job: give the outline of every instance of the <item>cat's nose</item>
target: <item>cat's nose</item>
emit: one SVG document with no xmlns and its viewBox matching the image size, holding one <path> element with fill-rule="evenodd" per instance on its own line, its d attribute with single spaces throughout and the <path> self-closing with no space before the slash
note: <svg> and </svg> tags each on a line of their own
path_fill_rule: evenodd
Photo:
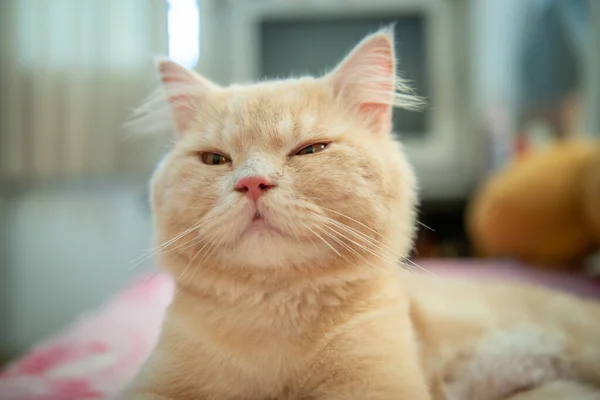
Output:
<svg viewBox="0 0 600 400">
<path fill-rule="evenodd" d="M 242 193 L 246 193 L 252 200 L 256 201 L 263 194 L 268 190 L 276 186 L 276 184 L 268 179 L 264 177 L 260 176 L 254 176 L 250 177 L 242 178 L 236 183 L 235 190 Z"/>
</svg>

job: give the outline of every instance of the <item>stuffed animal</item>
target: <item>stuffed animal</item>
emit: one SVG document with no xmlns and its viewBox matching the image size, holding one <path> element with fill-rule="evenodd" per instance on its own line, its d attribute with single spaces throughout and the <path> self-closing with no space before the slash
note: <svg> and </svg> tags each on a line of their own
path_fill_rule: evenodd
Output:
<svg viewBox="0 0 600 400">
<path fill-rule="evenodd" d="M 550 266 L 575 266 L 587 256 L 600 249 L 600 142 L 579 139 L 561 141 L 544 150 L 514 161 L 504 169 L 496 173 L 477 190 L 467 210 L 467 231 L 478 253 L 484 256 L 497 257 L 505 256 L 517 258 L 528 263 Z"/>
</svg>

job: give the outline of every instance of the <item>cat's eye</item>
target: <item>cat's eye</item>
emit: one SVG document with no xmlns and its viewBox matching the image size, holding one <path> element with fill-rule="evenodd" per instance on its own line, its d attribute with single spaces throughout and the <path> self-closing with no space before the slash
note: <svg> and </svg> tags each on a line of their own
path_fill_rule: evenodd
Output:
<svg viewBox="0 0 600 400">
<path fill-rule="evenodd" d="M 218 153 L 205 152 L 200 154 L 200 158 L 203 163 L 209 165 L 222 165 L 230 162 L 230 159 Z"/>
<path fill-rule="evenodd" d="M 316 153 L 323 151 L 328 145 L 328 143 L 317 143 L 304 147 L 295 153 L 294 155 L 304 155 Z"/>
</svg>

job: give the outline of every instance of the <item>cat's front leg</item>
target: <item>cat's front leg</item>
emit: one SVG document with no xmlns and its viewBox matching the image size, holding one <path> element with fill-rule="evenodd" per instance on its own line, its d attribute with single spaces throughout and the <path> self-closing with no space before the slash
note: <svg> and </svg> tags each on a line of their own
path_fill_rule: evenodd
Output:
<svg viewBox="0 0 600 400">
<path fill-rule="evenodd" d="M 346 327 L 344 332 L 336 336 L 323 350 L 312 365 L 310 373 L 313 378 L 314 385 L 310 390 L 309 399 L 321 400 L 432 400 L 418 357 L 412 330 L 407 317 L 390 316 L 359 323 Z"/>
<path fill-rule="evenodd" d="M 419 382 L 423 379 L 418 375 L 409 374 L 405 377 L 399 378 L 390 374 L 383 370 L 372 369 L 369 371 L 361 371 L 364 373 L 354 373 L 346 374 L 347 371 L 339 371 L 346 377 L 339 380 L 331 380 L 327 382 L 314 393 L 310 398 L 312 400 L 363 400 L 367 399 L 372 400 L 430 400 L 431 398 L 425 386 Z"/>
<path fill-rule="evenodd" d="M 373 354 L 361 361 L 353 360 L 351 365 L 341 366 L 329 369 L 327 378 L 313 392 L 309 399 L 314 400 L 430 400 L 431 398 L 425 383 L 423 376 L 417 368 L 407 365 L 401 368 L 401 362 L 394 362 L 382 354 Z"/>
<path fill-rule="evenodd" d="M 156 391 L 142 390 L 138 388 L 130 387 L 123 392 L 118 395 L 114 400 L 186 400 L 189 398 L 167 396 L 167 395 L 160 394 L 160 391 Z M 196 400 L 201 400 L 200 398 Z"/>
<path fill-rule="evenodd" d="M 175 399 L 154 394 L 132 393 L 120 398 L 120 400 L 175 400 Z"/>
<path fill-rule="evenodd" d="M 117 400 L 204 400 L 208 398 L 202 394 L 202 389 L 199 385 L 195 385 L 196 381 L 201 382 L 202 373 L 201 368 L 202 364 L 198 363 L 195 371 L 191 365 L 185 363 L 186 359 L 180 356 L 179 352 L 170 348 L 170 341 L 165 339 L 164 334 L 157 344 L 153 352 L 141 368 L 137 375 Z"/>
<path fill-rule="evenodd" d="M 542 384 L 540 386 L 512 396 L 504 400 L 572 400 L 596 400 L 600 399 L 600 390 L 589 385 L 577 382 L 563 381 L 555 381 Z"/>
</svg>

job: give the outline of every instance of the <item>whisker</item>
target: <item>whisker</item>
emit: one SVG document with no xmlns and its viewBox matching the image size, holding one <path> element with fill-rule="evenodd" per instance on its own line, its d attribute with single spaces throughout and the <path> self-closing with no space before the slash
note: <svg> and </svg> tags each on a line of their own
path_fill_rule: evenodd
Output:
<svg viewBox="0 0 600 400">
<path fill-rule="evenodd" d="M 181 249 L 179 253 L 180 255 L 182 251 L 194 245 L 193 241 L 194 242 L 198 240 L 198 237 L 194 237 L 184 242 L 179 244 L 176 246 L 165 251 L 159 250 L 149 254 L 130 267 L 129 272 L 144 262 L 149 259 L 156 255 L 163 254 L 167 254 L 178 249 Z"/>
<path fill-rule="evenodd" d="M 370 249 L 364 245 L 349 238 L 343 234 L 332 227 L 328 225 L 325 224 L 324 227 L 328 229 L 334 233 L 345 239 L 359 247 L 361 249 L 375 256 L 384 261 L 398 262 L 396 261 L 398 260 L 394 258 L 387 254 L 388 258 L 384 257 L 383 255 L 379 254 L 371 249 Z"/>
<path fill-rule="evenodd" d="M 324 243 L 333 251 L 339 256 L 342 257 L 342 256 L 332 245 L 316 232 L 312 229 L 306 224 L 302 222 L 301 223 L 302 225 L 316 236 Z"/>
<path fill-rule="evenodd" d="M 212 254 L 211 249 L 215 248 L 216 249 L 217 248 L 213 246 L 219 241 L 219 245 L 221 241 L 225 235 L 224 234 L 222 235 L 217 237 L 210 241 L 210 244 L 203 256 L 196 265 L 195 269 L 194 270 L 184 285 L 185 287 L 189 286 L 190 283 L 193 278 L 194 277 L 203 261 L 206 259 L 209 254 Z"/>
<path fill-rule="evenodd" d="M 402 261 L 404 262 L 404 261 L 409 263 L 413 266 L 420 270 L 429 274 L 433 276 L 437 276 L 436 274 L 419 265 L 413 261 L 408 258 L 404 257 Z"/>
<path fill-rule="evenodd" d="M 169 252 L 173 251 L 187 244 L 196 239 L 195 237 L 188 241 L 164 252 L 161 251 L 169 245 L 190 233 L 194 230 L 198 229 L 205 225 L 211 221 L 220 214 L 215 214 L 209 218 L 199 221 L 193 225 L 189 228 L 175 236 L 169 240 L 154 248 L 148 249 L 144 254 L 133 259 L 130 263 L 134 263 L 134 265 L 129 268 L 129 272 L 135 268 L 145 261 L 154 256 L 158 254 L 165 254 Z"/>
<path fill-rule="evenodd" d="M 400 262 L 403 267 L 411 268 L 409 269 L 414 272 L 413 266 L 422 271 L 435 276 L 435 274 L 420 266 L 406 257 L 400 258 L 400 259 L 392 254 L 393 249 L 374 238 L 370 237 L 359 231 L 343 223 L 322 215 L 315 214 L 331 224 L 335 225 L 349 234 L 353 235 L 357 238 L 362 240 L 373 246 L 382 253 L 396 262 Z M 340 235 L 353 243 L 362 247 L 367 251 L 382 258 L 381 254 L 377 254 L 361 245 L 342 235 Z M 333 230 L 331 226 L 327 229 Z M 406 262 L 412 264 L 412 266 L 405 263 Z M 390 252 L 386 251 L 387 248 Z"/>
<path fill-rule="evenodd" d="M 324 235 L 328 236 L 329 237 L 338 243 L 349 251 L 356 256 L 363 260 L 365 263 L 374 268 L 376 268 L 376 265 L 367 259 L 354 249 L 353 249 L 348 245 L 339 239 L 329 232 L 320 229 Z M 345 259 L 346 258 L 342 256 L 342 258 L 344 258 Z"/>
<path fill-rule="evenodd" d="M 204 226 L 213 220 L 221 214 L 217 213 L 207 218 L 201 220 L 196 223 L 189 228 L 165 242 L 155 248 L 148 249 L 150 252 L 158 250 L 168 245 L 184 236 L 188 234 L 192 231 L 200 228 Z"/>
<path fill-rule="evenodd" d="M 323 228 L 317 227 L 316 228 L 322 233 L 328 237 L 332 239 L 337 243 L 355 255 L 360 257 L 360 254 L 355 250 L 338 238 L 329 232 L 324 230 Z M 342 256 L 344 259 L 343 255 Z"/>
<path fill-rule="evenodd" d="M 435 229 L 434 229 L 423 223 L 417 220 L 416 222 L 423 227 L 430 230 L 430 231 L 435 232 Z"/>
<path fill-rule="evenodd" d="M 190 266 L 196 258 L 206 247 L 210 242 L 211 241 L 208 241 L 198 250 L 190 260 L 184 269 L 180 274 L 176 281 L 176 286 L 178 285 L 182 277 L 187 271 Z"/>
<path fill-rule="evenodd" d="M 381 236 L 381 234 L 377 231 L 363 223 L 353 218 L 335 210 L 322 206 L 319 206 L 323 209 L 331 212 L 348 219 L 360 225 L 374 233 L 379 236 Z"/>
<path fill-rule="evenodd" d="M 199 235 L 184 243 L 186 246 L 180 249 L 176 256 L 177 256 L 181 255 L 183 251 L 198 244 L 202 241 L 202 236 Z M 163 253 L 157 253 L 160 254 L 165 254 L 171 251 L 176 249 L 175 247 L 174 249 L 167 251 Z M 178 249 L 181 246 L 177 246 Z"/>
<path fill-rule="evenodd" d="M 167 246 L 177 240 L 186 235 L 196 228 L 201 223 L 199 222 L 182 232 L 165 242 L 157 246 L 143 252 L 145 253 L 131 260 L 131 263 L 134 263 L 140 259 L 147 257 Z"/>
<path fill-rule="evenodd" d="M 400 259 L 394 255 L 395 250 L 374 238 L 370 237 L 367 235 L 343 223 L 323 215 L 316 214 L 317 216 L 334 225 L 342 229 L 348 233 L 362 240 L 375 247 L 380 251 L 395 260 Z"/>
<path fill-rule="evenodd" d="M 202 262 L 203 257 L 201 260 L 197 262 L 192 272 L 188 277 L 185 283 L 179 287 L 178 292 L 185 287 L 188 287 L 193 278 L 197 272 Z M 208 251 L 212 246 L 216 240 L 216 238 L 213 238 L 207 242 L 197 254 L 207 246 L 209 246 L 207 250 L 205 251 Z M 188 262 L 188 265 L 191 265 L 192 260 L 191 259 L 189 264 Z M 186 267 L 187 270 L 187 265 Z"/>
<path fill-rule="evenodd" d="M 319 215 L 324 218 L 329 222 L 339 227 L 349 233 L 368 242 L 368 243 L 373 245 L 377 247 L 384 252 L 389 251 L 390 257 L 399 258 L 394 256 L 395 250 L 375 238 L 370 237 L 367 235 L 341 222 L 335 220 L 326 216 Z"/>
<path fill-rule="evenodd" d="M 404 260 L 399 260 L 399 265 L 401 268 L 406 270 L 411 273 L 418 273 L 418 269 L 407 263 L 406 264 Z"/>
</svg>

